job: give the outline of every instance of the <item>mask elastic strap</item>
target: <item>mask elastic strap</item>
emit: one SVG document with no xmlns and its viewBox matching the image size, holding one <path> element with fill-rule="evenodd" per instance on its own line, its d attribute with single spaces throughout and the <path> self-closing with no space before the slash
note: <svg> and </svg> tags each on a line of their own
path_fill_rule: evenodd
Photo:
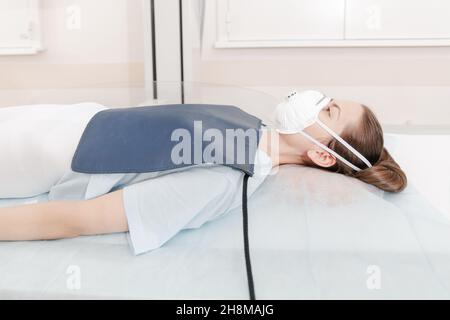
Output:
<svg viewBox="0 0 450 320">
<path fill-rule="evenodd" d="M 317 123 L 325 130 L 343 145 L 350 151 L 355 155 L 370 168 L 372 167 L 371 163 L 360 153 L 355 149 L 348 143 L 333 131 L 327 126 L 319 119 L 317 119 Z"/>
<path fill-rule="evenodd" d="M 300 133 L 313 143 L 317 145 L 331 154 L 338 159 L 351 168 L 356 171 L 361 171 L 361 169 L 357 167 L 338 154 L 337 153 L 318 141 L 303 131 L 299 131 L 299 133 Z"/>
</svg>

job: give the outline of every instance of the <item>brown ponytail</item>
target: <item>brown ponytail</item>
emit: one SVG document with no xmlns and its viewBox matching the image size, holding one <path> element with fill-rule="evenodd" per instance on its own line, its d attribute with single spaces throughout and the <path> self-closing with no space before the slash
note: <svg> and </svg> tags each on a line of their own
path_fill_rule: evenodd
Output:
<svg viewBox="0 0 450 320">
<path fill-rule="evenodd" d="M 375 186 L 385 191 L 392 192 L 399 192 L 405 189 L 407 182 L 407 177 L 403 171 L 384 147 L 384 141 L 382 128 L 373 112 L 367 106 L 362 105 L 364 110 L 361 120 L 360 125 L 355 128 L 347 128 L 341 136 L 346 141 L 362 154 L 373 165 L 369 169 L 364 163 L 344 146 L 333 138 L 327 146 L 363 170 L 356 172 L 343 163 L 336 159 L 336 164 L 331 167 L 323 169 L 339 173 L 356 178 L 364 182 Z M 308 161 L 308 164 L 317 167 L 312 161 Z"/>
<path fill-rule="evenodd" d="M 383 147 L 380 158 L 375 164 L 372 168 L 368 168 L 359 172 L 354 173 L 352 176 L 364 182 L 375 186 L 383 190 L 390 192 L 400 192 L 406 187 L 407 183 L 407 179 L 405 174 L 400 167 L 391 156 L 387 150 Z"/>
</svg>

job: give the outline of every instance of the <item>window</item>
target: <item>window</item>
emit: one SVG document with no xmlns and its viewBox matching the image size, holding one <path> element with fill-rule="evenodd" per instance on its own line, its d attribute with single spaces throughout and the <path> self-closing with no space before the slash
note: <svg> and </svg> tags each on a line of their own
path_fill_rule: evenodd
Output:
<svg viewBox="0 0 450 320">
<path fill-rule="evenodd" d="M 39 9 L 39 4 L 38 0 L 0 0 L 0 55 L 36 54 L 38 51 L 42 50 L 40 30 Z"/>
<path fill-rule="evenodd" d="M 446 46 L 450 45 L 450 1 L 446 0 L 282 0 L 217 0 L 217 8 L 218 38 L 216 44 L 217 48 L 236 47 L 290 47 L 313 46 L 419 46 L 435 45 Z"/>
</svg>

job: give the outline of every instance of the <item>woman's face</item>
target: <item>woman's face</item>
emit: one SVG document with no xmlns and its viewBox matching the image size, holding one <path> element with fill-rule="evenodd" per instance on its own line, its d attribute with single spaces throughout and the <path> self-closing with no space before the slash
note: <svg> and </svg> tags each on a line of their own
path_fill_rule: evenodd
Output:
<svg viewBox="0 0 450 320">
<path fill-rule="evenodd" d="M 332 99 L 328 105 L 319 113 L 319 119 L 330 129 L 340 136 L 346 130 L 352 130 L 352 128 L 357 128 L 361 120 L 364 110 L 361 104 L 353 101 Z M 336 163 L 336 159 L 326 151 L 307 140 L 299 133 L 294 135 L 285 135 L 283 138 L 290 146 L 297 150 L 302 150 L 302 158 L 305 154 L 312 162 L 321 167 L 331 167 Z M 326 145 L 334 138 L 315 122 L 314 124 L 303 130 L 312 137 Z"/>
<path fill-rule="evenodd" d="M 321 121 L 337 134 L 341 136 L 345 129 L 351 129 L 353 127 L 357 127 L 363 114 L 363 108 L 361 104 L 353 101 L 332 99 L 328 105 L 320 111 L 319 117 Z M 332 139 L 331 135 L 328 133 L 316 123 L 305 129 L 305 132 L 326 144 Z"/>
</svg>

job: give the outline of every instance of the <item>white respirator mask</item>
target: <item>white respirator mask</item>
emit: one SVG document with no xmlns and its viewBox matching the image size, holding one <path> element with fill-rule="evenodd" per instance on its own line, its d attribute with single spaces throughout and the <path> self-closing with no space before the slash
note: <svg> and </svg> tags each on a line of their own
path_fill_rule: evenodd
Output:
<svg viewBox="0 0 450 320">
<path fill-rule="evenodd" d="M 276 129 L 280 134 L 301 134 L 310 141 L 329 153 L 357 172 L 362 170 L 320 142 L 304 132 L 304 129 L 316 123 L 326 131 L 355 155 L 370 168 L 372 166 L 367 159 L 327 126 L 319 119 L 319 115 L 322 109 L 326 107 L 330 103 L 331 99 L 320 92 L 312 90 L 308 90 L 300 92 L 294 91 L 279 104 L 275 109 Z"/>
</svg>

